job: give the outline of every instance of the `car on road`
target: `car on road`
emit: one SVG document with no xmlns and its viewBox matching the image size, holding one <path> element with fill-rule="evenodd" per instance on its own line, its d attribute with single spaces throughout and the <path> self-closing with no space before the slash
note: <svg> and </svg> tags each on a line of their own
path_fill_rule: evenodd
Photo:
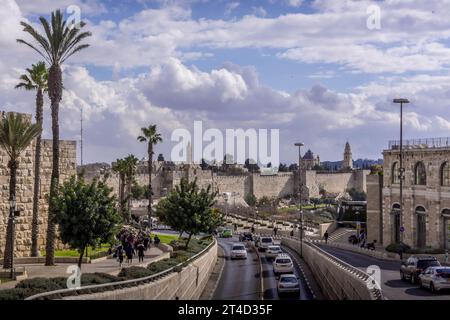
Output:
<svg viewBox="0 0 450 320">
<path fill-rule="evenodd" d="M 276 245 L 271 245 L 270 247 L 269 245 L 265 253 L 266 258 L 271 259 L 275 259 L 279 254 L 283 253 L 280 246 Z"/>
<path fill-rule="evenodd" d="M 442 266 L 436 258 L 432 256 L 411 256 L 405 261 L 407 262 L 402 262 L 400 269 L 400 276 L 401 280 L 409 280 L 413 284 L 417 283 L 420 274 L 428 268 L 431 267 L 435 267 Z"/>
<path fill-rule="evenodd" d="M 279 254 L 275 259 L 273 263 L 273 269 L 275 274 L 277 275 L 285 273 L 293 273 L 294 271 L 294 266 L 292 260 L 289 255 L 285 254 Z"/>
<path fill-rule="evenodd" d="M 233 231 L 230 229 L 223 229 L 221 233 L 221 237 L 224 238 L 231 238 L 233 235 Z"/>
<path fill-rule="evenodd" d="M 274 245 L 274 241 L 272 237 L 268 236 L 262 236 L 258 239 L 257 246 L 259 251 L 266 251 L 266 250 L 269 246 Z"/>
<path fill-rule="evenodd" d="M 279 295 L 284 294 L 300 294 L 300 286 L 298 277 L 294 274 L 285 274 L 281 275 L 278 281 L 277 290 Z"/>
<path fill-rule="evenodd" d="M 239 240 L 239 241 L 243 242 L 244 241 L 253 241 L 253 237 L 251 232 L 245 232 L 241 234 L 240 233 Z"/>
<path fill-rule="evenodd" d="M 234 244 L 233 243 L 232 248 L 230 255 L 230 258 L 233 259 L 247 259 L 247 251 L 244 244 Z"/>
<path fill-rule="evenodd" d="M 431 292 L 435 293 L 441 290 L 446 289 L 450 289 L 450 267 L 436 266 L 438 267 L 430 267 L 426 269 L 423 273 L 419 275 L 419 286 L 422 288 L 428 288 Z"/>
</svg>

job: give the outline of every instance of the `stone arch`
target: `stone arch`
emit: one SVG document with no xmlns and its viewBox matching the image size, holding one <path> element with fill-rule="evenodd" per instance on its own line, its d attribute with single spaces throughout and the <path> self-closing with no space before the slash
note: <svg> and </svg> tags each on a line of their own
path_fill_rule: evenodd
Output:
<svg viewBox="0 0 450 320">
<path fill-rule="evenodd" d="M 441 211 L 442 224 L 443 228 L 443 248 L 446 250 L 450 250 L 450 208 L 446 208 Z"/>
<path fill-rule="evenodd" d="M 391 231 L 392 235 L 393 243 L 399 243 L 401 239 L 400 234 L 400 227 L 401 223 L 400 218 L 400 203 L 394 203 L 391 208 L 391 226 L 392 230 Z"/>
<path fill-rule="evenodd" d="M 392 166 L 391 171 L 391 183 L 394 184 L 399 184 L 400 182 L 400 173 L 399 162 L 397 161 L 395 161 Z"/>
<path fill-rule="evenodd" d="M 440 170 L 440 185 L 443 186 L 450 187 L 450 163 L 447 161 L 446 161 L 441 165 Z"/>
<path fill-rule="evenodd" d="M 427 223 L 426 218 L 427 220 L 427 211 L 424 205 L 417 205 L 414 210 L 416 222 L 416 246 L 419 248 L 425 248 L 426 246 L 426 242 L 427 234 L 426 229 Z"/>
</svg>

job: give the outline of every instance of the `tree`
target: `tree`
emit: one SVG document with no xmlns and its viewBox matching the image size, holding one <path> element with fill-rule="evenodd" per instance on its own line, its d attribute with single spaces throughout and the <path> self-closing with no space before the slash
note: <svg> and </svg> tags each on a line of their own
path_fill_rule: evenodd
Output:
<svg viewBox="0 0 450 320">
<path fill-rule="evenodd" d="M 255 194 L 247 194 L 245 198 L 245 200 L 248 205 L 253 207 L 254 206 L 257 204 L 257 198 L 253 195 Z"/>
<path fill-rule="evenodd" d="M 294 163 L 292 164 L 290 164 L 289 167 L 289 171 L 292 172 L 298 171 L 298 164 Z"/>
<path fill-rule="evenodd" d="M 35 101 L 36 105 L 36 116 L 35 114 L 36 124 L 42 128 L 43 124 L 43 106 L 44 102 L 43 93 L 48 91 L 48 71 L 45 65 L 45 62 L 38 62 L 37 65 L 33 64 L 31 68 L 26 69 L 27 73 L 20 76 L 20 81 L 14 88 L 22 88 L 28 91 L 36 91 L 36 97 Z M 36 258 L 39 254 L 38 242 L 39 228 L 39 202 L 40 186 L 41 140 L 41 134 L 39 134 L 36 139 L 34 169 L 33 209 L 32 220 L 32 235 L 31 256 Z"/>
<path fill-rule="evenodd" d="M 131 192 L 132 199 L 139 200 L 143 198 L 144 194 L 144 188 L 139 185 L 136 183 L 135 183 L 132 185 Z"/>
<path fill-rule="evenodd" d="M 78 249 L 80 254 L 78 264 L 80 268 L 86 247 L 90 246 L 95 248 L 102 243 L 109 243 L 114 237 L 120 226 L 121 218 L 116 208 L 116 200 L 114 196 L 111 196 L 112 189 L 107 186 L 105 182 L 94 179 L 92 183 L 86 184 L 82 176 L 78 181 L 74 175 L 70 180 L 66 181 L 59 189 L 54 201 L 56 215 L 55 220 L 59 227 L 60 235 L 62 242 L 69 245 L 73 249 Z"/>
<path fill-rule="evenodd" d="M 366 193 L 363 191 L 358 191 L 354 188 L 350 188 L 352 189 L 348 189 L 347 191 L 354 202 L 355 201 L 366 201 L 367 197 Z"/>
<path fill-rule="evenodd" d="M 148 219 L 149 223 L 151 222 L 152 212 L 152 198 L 153 194 L 152 187 L 152 168 L 153 158 L 154 150 L 153 152 L 154 147 L 157 143 L 162 142 L 162 136 L 157 131 L 156 125 L 150 125 L 147 127 L 141 128 L 142 134 L 136 138 L 139 142 L 143 142 L 147 143 L 148 163 L 148 170 L 149 182 L 148 189 L 149 187 L 148 197 L 149 201 L 148 208 Z"/>
<path fill-rule="evenodd" d="M 126 217 L 126 221 L 129 221 L 131 213 L 131 197 L 132 199 L 131 189 L 133 184 L 137 169 L 137 165 L 139 161 L 134 155 L 130 154 L 130 155 L 125 158 L 124 157 L 125 165 L 125 173 L 126 193 L 127 213 Z"/>
<path fill-rule="evenodd" d="M 162 162 L 166 161 L 165 160 L 164 157 L 162 153 L 160 153 L 157 158 L 157 161 Z"/>
<path fill-rule="evenodd" d="M 124 159 L 117 159 L 115 163 L 113 164 L 112 169 L 114 172 L 118 174 L 119 180 L 119 207 L 120 212 L 124 218 L 124 221 L 127 215 L 125 205 L 126 205 L 125 192 L 125 183 L 127 167 L 126 168 L 126 163 Z"/>
<path fill-rule="evenodd" d="M 217 217 L 218 213 L 213 210 L 215 199 L 218 193 L 211 191 L 211 185 L 204 189 L 199 190 L 196 179 L 190 183 L 186 178 L 182 178 L 181 182 L 172 191 L 167 198 L 160 201 L 157 206 L 156 214 L 163 223 L 168 225 L 181 234 L 185 231 L 189 235 L 185 245 L 187 249 L 192 236 L 204 232 L 210 232 L 222 220 Z"/>
<path fill-rule="evenodd" d="M 289 170 L 287 165 L 282 163 L 280 163 L 279 168 L 279 172 L 288 172 Z"/>
<path fill-rule="evenodd" d="M 30 123 L 20 114 L 9 113 L 5 116 L 4 112 L 1 117 L 0 130 L 0 145 L 7 153 L 10 158 L 8 162 L 8 167 L 10 171 L 9 192 L 9 200 L 11 201 L 16 199 L 16 193 L 17 171 L 19 164 L 20 155 L 31 143 L 34 138 L 41 134 L 42 129 L 40 125 Z M 14 242 L 14 228 L 12 219 L 8 219 L 5 250 L 3 268 L 10 268 L 11 266 L 12 247 Z"/>
<path fill-rule="evenodd" d="M 248 159 L 245 160 L 244 168 L 251 172 L 258 172 L 260 169 L 258 165 L 255 160 L 246 158 Z"/>
<path fill-rule="evenodd" d="M 60 10 L 51 13 L 51 20 L 50 24 L 42 15 L 39 19 L 46 35 L 42 35 L 29 24 L 22 21 L 23 31 L 29 34 L 34 39 L 37 44 L 32 44 L 22 39 L 17 39 L 18 42 L 26 45 L 34 50 L 43 57 L 50 66 L 48 80 L 48 92 L 51 103 L 52 131 L 52 167 L 50 191 L 48 214 L 48 220 L 46 246 L 46 265 L 54 265 L 55 233 L 55 224 L 54 220 L 55 212 L 53 203 L 53 199 L 57 192 L 59 181 L 59 104 L 62 98 L 63 83 L 61 65 L 69 58 L 76 53 L 88 47 L 88 44 L 81 44 L 84 39 L 92 35 L 90 32 L 80 32 L 85 25 L 83 22 L 68 24 Z"/>
</svg>

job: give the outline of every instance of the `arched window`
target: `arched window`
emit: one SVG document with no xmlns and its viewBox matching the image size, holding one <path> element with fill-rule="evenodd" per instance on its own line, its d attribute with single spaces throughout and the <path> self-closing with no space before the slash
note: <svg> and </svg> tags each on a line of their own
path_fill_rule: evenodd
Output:
<svg viewBox="0 0 450 320">
<path fill-rule="evenodd" d="M 444 162 L 441 167 L 440 175 L 441 179 L 441 186 L 450 186 L 450 166 L 449 162 Z"/>
<path fill-rule="evenodd" d="M 392 208 L 392 220 L 393 218 L 392 225 L 392 230 L 394 243 L 399 243 L 400 241 L 400 204 L 394 204 Z"/>
<path fill-rule="evenodd" d="M 426 185 L 426 171 L 425 166 L 423 162 L 418 162 L 415 167 L 414 174 L 415 180 L 414 178 L 415 185 Z"/>
<path fill-rule="evenodd" d="M 399 174 L 400 174 L 399 168 L 399 164 L 398 162 L 394 162 L 391 173 L 392 175 L 392 184 L 399 184 L 400 182 Z"/>
</svg>

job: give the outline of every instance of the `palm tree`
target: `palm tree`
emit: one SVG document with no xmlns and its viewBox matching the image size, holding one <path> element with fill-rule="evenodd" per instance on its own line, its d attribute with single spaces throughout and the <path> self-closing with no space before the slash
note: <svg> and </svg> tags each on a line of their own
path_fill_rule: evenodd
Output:
<svg viewBox="0 0 450 320">
<path fill-rule="evenodd" d="M 43 124 L 43 93 L 47 92 L 48 76 L 48 71 L 45 65 L 45 62 L 39 62 L 35 65 L 32 65 L 31 69 L 27 68 L 27 73 L 20 76 L 21 82 L 14 88 L 23 88 L 28 91 L 32 91 L 36 90 L 36 124 L 42 128 Z M 39 224 L 39 204 L 40 182 L 41 140 L 41 134 L 38 134 L 36 141 L 35 151 L 34 178 L 33 211 L 32 226 L 32 235 L 31 256 L 36 258 L 39 254 L 38 246 Z"/>
<path fill-rule="evenodd" d="M 37 124 L 31 124 L 20 114 L 9 113 L 6 115 L 2 113 L 0 124 L 0 146 L 6 151 L 10 158 L 8 165 L 10 171 L 9 194 L 9 201 L 15 200 L 16 196 L 16 178 L 20 154 L 31 144 L 32 140 L 40 135 L 42 130 L 41 126 Z M 5 252 L 4 257 L 3 268 L 11 268 L 11 258 L 13 253 L 12 248 L 14 241 L 14 228 L 13 219 L 8 220 Z"/>
<path fill-rule="evenodd" d="M 124 159 L 117 159 L 117 160 L 113 165 L 112 170 L 118 174 L 119 178 L 119 204 L 120 212 L 125 220 L 126 219 L 125 208 L 125 179 L 127 167 Z"/>
<path fill-rule="evenodd" d="M 61 65 L 70 57 L 74 54 L 88 47 L 88 44 L 80 44 L 84 39 L 92 35 L 90 32 L 80 32 L 81 28 L 85 26 L 84 21 L 77 24 L 67 24 L 60 10 L 51 13 L 51 20 L 50 24 L 42 15 L 39 19 L 46 34 L 42 35 L 29 24 L 25 22 L 21 22 L 24 32 L 29 33 L 38 45 L 34 45 L 21 39 L 17 39 L 18 42 L 28 46 L 40 54 L 47 62 L 50 65 L 48 83 L 48 92 L 51 103 L 52 125 L 52 158 L 53 158 L 49 201 L 48 218 L 46 241 L 46 265 L 54 265 L 55 234 L 54 207 L 53 200 L 56 194 L 59 183 L 59 104 L 62 98 L 63 83 Z"/>
<path fill-rule="evenodd" d="M 120 211 L 123 217 L 124 221 L 128 222 L 130 220 L 131 204 L 131 190 L 134 179 L 136 173 L 137 165 L 139 160 L 133 155 L 130 155 L 123 159 L 118 159 L 112 168 L 114 172 L 118 173 L 119 177 L 119 201 Z"/>
<path fill-rule="evenodd" d="M 152 211 L 152 198 L 153 194 L 152 189 L 152 168 L 153 158 L 154 150 L 153 152 L 154 147 L 157 143 L 162 142 L 161 134 L 157 133 L 157 129 L 156 125 L 150 125 L 147 127 L 141 128 L 142 134 L 144 135 L 138 136 L 137 140 L 140 142 L 144 142 L 147 143 L 148 163 L 149 185 L 148 184 L 149 189 L 148 196 L 149 200 L 148 209 L 148 218 L 149 224 L 151 223 Z"/>
</svg>

